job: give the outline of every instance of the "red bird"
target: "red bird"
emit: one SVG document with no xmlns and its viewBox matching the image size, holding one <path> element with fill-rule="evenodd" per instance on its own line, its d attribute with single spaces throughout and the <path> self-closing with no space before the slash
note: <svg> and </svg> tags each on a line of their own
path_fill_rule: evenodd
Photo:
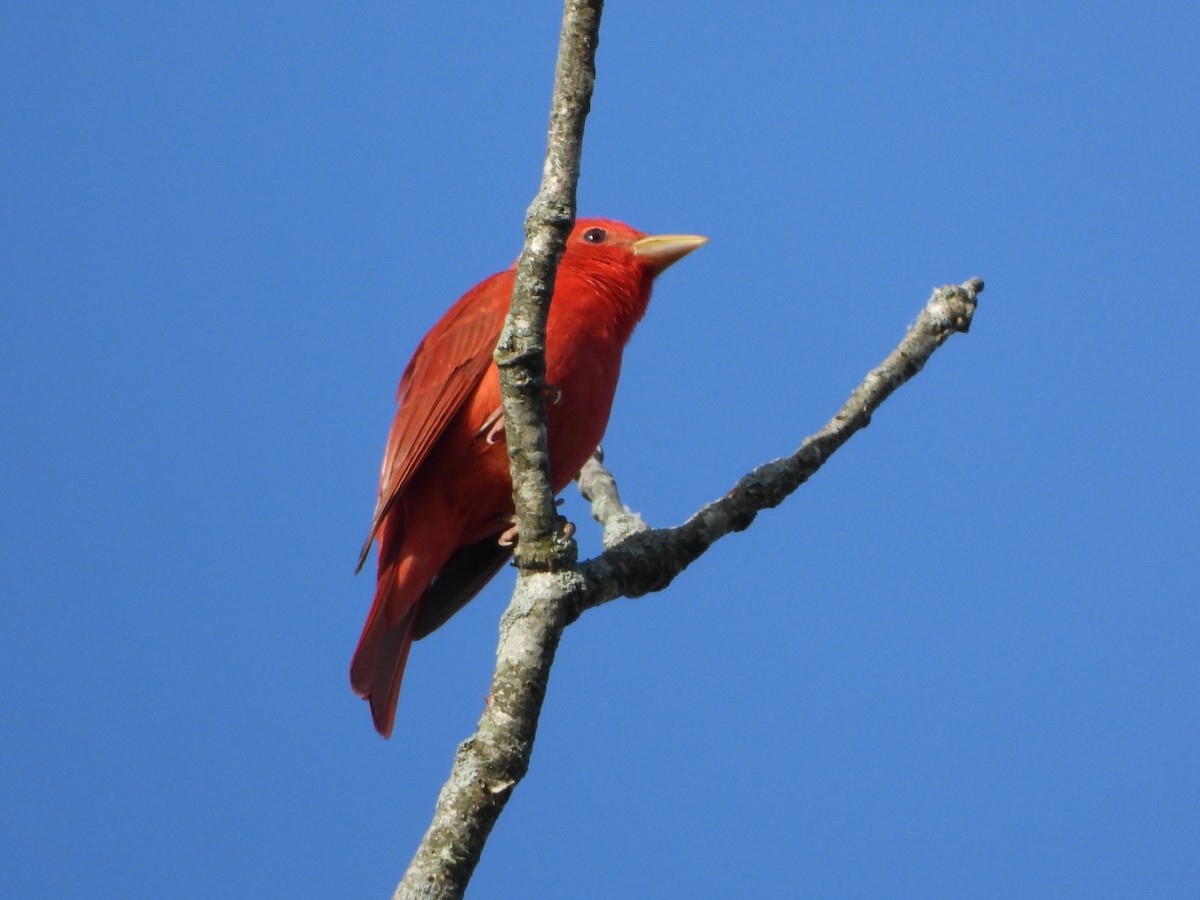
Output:
<svg viewBox="0 0 1200 900">
<path fill-rule="evenodd" d="M 360 570 L 375 539 L 379 545 L 376 595 L 349 670 L 354 692 L 369 701 L 376 730 L 386 738 L 391 735 L 402 676 L 411 643 L 440 627 L 482 589 L 510 557 L 514 510 L 497 371 L 491 359 L 510 303 L 516 265 L 469 290 L 424 337 L 404 371 L 397 393 L 398 408 L 388 436 L 373 523 L 359 561 Z M 572 230 L 559 265 L 547 327 L 548 440 L 554 492 L 562 492 L 600 443 L 609 418 L 625 346 L 648 305 L 654 277 L 708 240 L 694 235 L 649 236 L 617 221 L 581 218 Z"/>
</svg>

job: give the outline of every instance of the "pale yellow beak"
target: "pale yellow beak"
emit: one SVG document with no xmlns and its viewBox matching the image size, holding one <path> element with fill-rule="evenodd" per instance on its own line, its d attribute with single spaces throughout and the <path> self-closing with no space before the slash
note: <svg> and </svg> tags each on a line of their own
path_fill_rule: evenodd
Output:
<svg viewBox="0 0 1200 900">
<path fill-rule="evenodd" d="M 677 261 L 709 241 L 707 237 L 696 235 L 651 235 L 632 243 L 633 255 L 651 260 L 656 274 L 660 273 Z"/>
</svg>

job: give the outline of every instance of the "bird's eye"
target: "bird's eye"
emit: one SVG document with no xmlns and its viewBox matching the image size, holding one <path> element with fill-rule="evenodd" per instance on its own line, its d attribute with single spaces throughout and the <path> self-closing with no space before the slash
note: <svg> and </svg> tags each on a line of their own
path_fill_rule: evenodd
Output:
<svg viewBox="0 0 1200 900">
<path fill-rule="evenodd" d="M 596 227 L 587 229 L 583 234 L 582 238 L 585 242 L 593 244 L 600 244 L 605 242 L 608 238 L 608 233 L 604 228 Z"/>
</svg>

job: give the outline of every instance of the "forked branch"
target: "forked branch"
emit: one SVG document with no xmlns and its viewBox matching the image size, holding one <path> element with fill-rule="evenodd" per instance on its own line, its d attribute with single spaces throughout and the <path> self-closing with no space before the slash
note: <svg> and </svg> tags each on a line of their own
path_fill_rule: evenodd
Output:
<svg viewBox="0 0 1200 900">
<path fill-rule="evenodd" d="M 678 527 L 648 530 L 621 505 L 610 476 L 595 458 L 580 474 L 597 518 L 605 525 L 608 548 L 600 556 L 577 567 L 553 572 L 537 572 L 522 576 L 502 620 L 498 660 L 492 684 L 492 701 L 483 713 L 476 733 L 459 747 L 450 777 L 439 797 L 433 823 L 395 897 L 460 897 L 500 810 L 527 769 L 552 662 L 564 628 L 588 609 L 620 596 L 640 596 L 663 588 L 722 536 L 748 528 L 759 511 L 778 505 L 816 472 L 854 433 L 868 425 L 874 412 L 898 388 L 916 374 L 951 334 L 968 331 L 984 282 L 975 277 L 961 285 L 938 288 L 895 350 L 863 380 L 840 410 L 790 456 L 760 465 L 738 481 L 726 495 L 706 505 Z M 613 529 L 628 529 L 614 544 L 607 536 Z"/>
</svg>

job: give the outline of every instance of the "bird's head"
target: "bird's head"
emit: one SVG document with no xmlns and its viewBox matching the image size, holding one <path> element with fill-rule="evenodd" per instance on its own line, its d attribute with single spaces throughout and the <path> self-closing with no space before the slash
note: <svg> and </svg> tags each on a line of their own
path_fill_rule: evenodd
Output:
<svg viewBox="0 0 1200 900">
<path fill-rule="evenodd" d="M 568 266 L 594 266 L 617 267 L 637 273 L 651 280 L 680 259 L 707 242 L 708 237 L 681 234 L 649 235 L 619 221 L 595 218 L 577 219 L 566 244 L 562 264 Z"/>
<path fill-rule="evenodd" d="M 619 221 L 595 218 L 577 219 L 568 238 L 559 269 L 559 285 L 578 278 L 599 289 L 600 294 L 607 294 L 637 320 L 644 313 L 654 279 L 674 263 L 707 242 L 708 238 L 697 235 L 649 235 Z"/>
</svg>

